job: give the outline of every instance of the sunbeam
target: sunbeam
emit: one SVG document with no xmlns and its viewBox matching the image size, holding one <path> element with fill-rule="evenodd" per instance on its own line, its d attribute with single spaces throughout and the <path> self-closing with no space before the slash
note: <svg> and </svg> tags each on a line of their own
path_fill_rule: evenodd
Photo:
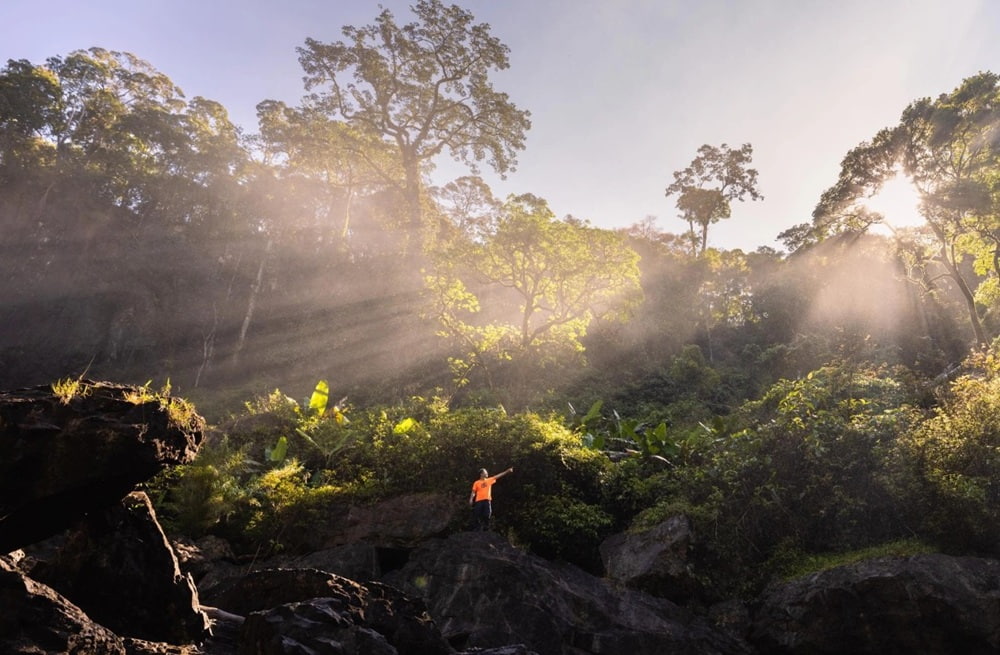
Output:
<svg viewBox="0 0 1000 655">
<path fill-rule="evenodd" d="M 920 199 L 918 191 L 904 175 L 897 174 L 886 182 L 877 194 L 862 203 L 871 210 L 882 214 L 884 218 L 884 225 L 875 226 L 874 232 L 885 234 L 901 228 L 916 227 L 923 224 L 924 220 L 920 213 Z"/>
</svg>

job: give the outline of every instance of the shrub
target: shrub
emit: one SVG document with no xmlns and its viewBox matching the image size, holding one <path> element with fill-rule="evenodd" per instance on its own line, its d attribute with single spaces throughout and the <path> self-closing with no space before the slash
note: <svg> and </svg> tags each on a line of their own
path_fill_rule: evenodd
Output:
<svg viewBox="0 0 1000 655">
<path fill-rule="evenodd" d="M 945 550 L 957 552 L 973 552 L 991 556 L 1000 555 L 1000 417 L 1000 380 L 994 359 L 990 357 L 973 362 L 977 369 L 953 382 L 934 415 L 916 429 L 901 436 L 889 454 L 891 465 L 890 482 L 909 524 L 918 532 L 932 538 Z"/>
<path fill-rule="evenodd" d="M 559 559 L 573 563 L 595 574 L 600 574 L 603 566 L 598 548 L 600 544 L 611 532 L 613 518 L 598 506 L 563 496 L 547 496 L 535 500 L 520 513 L 520 518 L 513 530 L 516 540 L 529 547 L 533 552 L 550 559 Z"/>
<path fill-rule="evenodd" d="M 192 462 L 163 473 L 149 484 L 150 493 L 160 513 L 160 517 L 166 530 L 195 538 L 200 537 L 210 532 L 229 517 L 249 495 L 242 479 L 257 467 L 242 450 L 234 450 L 225 439 L 203 442 L 196 459 Z"/>
<path fill-rule="evenodd" d="M 706 549 L 703 560 L 720 574 L 719 584 L 745 588 L 744 572 L 753 569 L 766 576 L 763 567 L 781 548 L 806 553 L 853 549 L 908 535 L 897 501 L 885 482 L 887 454 L 898 434 L 909 431 L 923 416 L 907 404 L 911 391 L 892 370 L 828 366 L 798 380 L 782 380 L 771 387 L 760 400 L 747 403 L 733 417 L 730 434 L 714 443 L 714 451 L 700 464 L 683 467 L 664 480 L 661 503 L 691 506 L 689 515 Z"/>
</svg>

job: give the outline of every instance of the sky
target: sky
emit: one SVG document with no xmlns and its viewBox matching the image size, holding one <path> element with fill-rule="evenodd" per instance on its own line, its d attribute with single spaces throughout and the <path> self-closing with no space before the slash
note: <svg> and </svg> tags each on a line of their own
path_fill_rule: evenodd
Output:
<svg viewBox="0 0 1000 655">
<path fill-rule="evenodd" d="M 915 100 L 952 91 L 963 79 L 982 71 L 1000 72 L 1000 2 L 993 0 L 450 0 L 467 9 L 510 49 L 510 69 L 494 75 L 494 84 L 520 108 L 530 110 L 532 125 L 516 170 L 505 179 L 483 174 L 498 197 L 529 192 L 546 199 L 557 216 L 572 215 L 601 227 L 620 229 L 654 216 L 657 229 L 680 234 L 686 229 L 665 189 L 704 145 L 752 145 L 762 201 L 734 202 L 731 217 L 710 228 L 709 246 L 750 251 L 766 246 L 782 250 L 777 234 L 809 219 L 821 193 L 836 181 L 840 162 L 850 149 L 897 122 L 904 108 Z M 342 25 L 370 25 L 382 6 L 391 10 L 400 24 L 411 21 L 410 0 L 243 0 L 238 3 L 227 0 L 3 0 L 0 4 L 0 62 L 23 58 L 35 63 L 93 46 L 135 54 L 172 79 L 190 98 L 201 96 L 219 101 L 247 132 L 256 132 L 255 106 L 267 98 L 297 104 L 304 93 L 296 49 L 309 37 L 325 42 L 340 41 Z M 469 171 L 448 160 L 439 165 L 432 182 L 442 184 Z"/>
</svg>

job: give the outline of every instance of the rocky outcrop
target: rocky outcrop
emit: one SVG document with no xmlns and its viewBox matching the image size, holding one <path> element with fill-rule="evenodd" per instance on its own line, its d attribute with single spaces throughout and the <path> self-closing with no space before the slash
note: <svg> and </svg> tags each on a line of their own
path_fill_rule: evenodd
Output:
<svg viewBox="0 0 1000 655">
<path fill-rule="evenodd" d="M 763 655 L 815 655 L 851 653 L 855 655 L 900 653 L 984 655 L 1000 653 L 1000 561 L 930 554 L 905 558 L 879 558 L 829 570 L 773 587 L 764 596 L 755 617 L 751 640 Z"/>
<path fill-rule="evenodd" d="M 240 648 L 246 652 L 263 653 L 298 653 L 330 640 L 344 644 L 344 653 L 390 652 L 405 655 L 446 655 L 452 651 L 429 615 L 423 602 L 386 585 L 370 582 L 364 585 L 333 574 L 315 569 L 268 569 L 249 573 L 205 592 L 204 601 L 232 614 L 247 616 L 239 637 Z"/>
<path fill-rule="evenodd" d="M 677 515 L 648 530 L 637 532 L 621 533 L 608 538 L 600 546 L 600 553 L 607 577 L 626 586 L 682 603 L 699 594 L 702 590 L 693 570 L 688 554 L 694 540 L 690 523 L 685 516 Z"/>
<path fill-rule="evenodd" d="M 13 655 L 26 654 L 64 653 L 70 655 L 125 655 L 126 651 L 123 639 L 106 628 L 94 622 L 78 607 L 50 588 L 29 578 L 0 559 L 0 624 L 0 652 Z"/>
<path fill-rule="evenodd" d="M 184 405 L 141 388 L 80 380 L 57 393 L 49 386 L 0 393 L 0 550 L 0 554 L 31 546 L 32 556 L 6 559 L 0 579 L 0 653 L 179 653 L 190 649 L 175 644 L 189 644 L 205 636 L 206 621 L 190 579 L 182 576 L 147 497 L 140 494 L 123 501 L 140 484 L 166 468 L 193 460 L 201 440 L 204 421 Z"/>
<path fill-rule="evenodd" d="M 134 492 L 116 507 L 89 515 L 68 534 L 65 544 L 53 558 L 34 567 L 30 573 L 33 578 L 48 585 L 74 602 L 93 619 L 119 635 L 153 641 L 181 644 L 198 642 L 204 637 L 208 627 L 207 618 L 199 609 L 198 593 L 190 576 L 181 574 L 176 557 L 159 524 L 149 499 L 144 493 Z"/>
<path fill-rule="evenodd" d="M 143 389 L 99 382 L 82 381 L 75 395 L 57 396 L 49 386 L 0 393 L 0 484 L 0 554 L 43 540 L 70 527 L 88 511 L 113 506 L 136 487 L 165 468 L 193 460 L 201 440 L 203 421 L 194 414 L 182 416 L 180 422 L 159 399 L 144 400 L 147 395 Z"/>
<path fill-rule="evenodd" d="M 705 655 L 750 653 L 746 644 L 714 629 L 710 624 L 671 602 L 637 591 L 617 588 L 570 565 L 554 564 L 515 548 L 495 533 L 458 533 L 443 540 L 433 540 L 412 552 L 406 566 L 383 577 L 384 581 L 423 598 L 445 637 L 457 648 L 490 647 L 521 643 L 543 655 L 598 653 L 605 655 L 649 655 L 667 652 Z"/>
</svg>

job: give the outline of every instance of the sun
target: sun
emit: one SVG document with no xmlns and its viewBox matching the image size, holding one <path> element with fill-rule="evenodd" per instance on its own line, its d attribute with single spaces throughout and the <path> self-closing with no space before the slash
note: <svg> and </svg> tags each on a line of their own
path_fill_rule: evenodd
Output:
<svg viewBox="0 0 1000 655">
<path fill-rule="evenodd" d="M 884 216 L 885 225 L 876 226 L 875 232 L 888 233 L 896 229 L 921 226 L 925 222 L 919 211 L 920 199 L 919 194 L 914 186 L 905 176 L 897 174 L 885 182 L 883 186 L 877 194 L 863 202 L 867 208 Z"/>
</svg>

